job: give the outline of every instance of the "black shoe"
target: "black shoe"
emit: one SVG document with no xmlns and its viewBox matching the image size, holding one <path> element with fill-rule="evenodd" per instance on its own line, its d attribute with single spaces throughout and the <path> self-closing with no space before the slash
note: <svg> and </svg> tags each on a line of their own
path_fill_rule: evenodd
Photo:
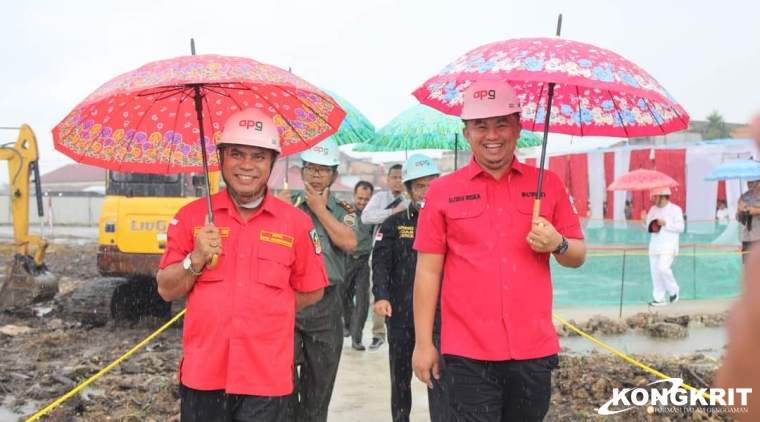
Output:
<svg viewBox="0 0 760 422">
<path fill-rule="evenodd" d="M 675 303 L 679 300 L 679 296 L 677 292 L 676 294 L 670 296 L 670 301 L 671 303 Z"/>
<path fill-rule="evenodd" d="M 384 338 L 380 338 L 374 337 L 371 344 L 369 347 L 370 350 L 376 350 L 380 348 L 385 342 Z"/>
<path fill-rule="evenodd" d="M 668 304 L 669 303 L 662 301 L 664 302 L 651 301 L 653 302 L 649 302 L 649 305 L 652 306 L 658 307 L 667 306 Z"/>
<path fill-rule="evenodd" d="M 352 341 L 352 348 L 359 351 L 363 351 L 365 350 L 365 346 L 360 342 L 354 341 Z"/>
<path fill-rule="evenodd" d="M 345 338 L 350 337 L 350 332 L 349 328 L 345 327 L 343 329 L 343 337 Z"/>
</svg>

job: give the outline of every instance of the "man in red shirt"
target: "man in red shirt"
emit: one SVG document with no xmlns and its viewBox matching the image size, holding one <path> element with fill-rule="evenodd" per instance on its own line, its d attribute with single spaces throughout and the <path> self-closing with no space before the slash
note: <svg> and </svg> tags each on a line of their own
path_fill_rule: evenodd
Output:
<svg viewBox="0 0 760 422">
<path fill-rule="evenodd" d="M 303 212 L 272 196 L 266 185 L 280 148 L 280 139 L 274 121 L 257 109 L 249 108 L 233 114 L 227 121 L 218 144 L 222 173 L 227 189 L 212 196 L 213 225 L 207 223 L 205 199 L 199 199 L 182 208 L 171 221 L 167 233 L 167 248 L 162 258 L 157 276 L 159 294 L 168 301 L 187 295 L 187 309 L 183 330 L 183 355 L 179 369 L 182 422 L 286 421 L 287 400 L 293 389 L 294 324 L 296 311 L 318 301 L 328 283 L 318 237 L 310 218 Z M 218 255 L 218 264 L 213 268 L 207 267 L 214 254 Z"/>
<path fill-rule="evenodd" d="M 586 251 L 579 220 L 567 190 L 556 174 L 545 171 L 538 219 L 533 216 L 539 169 L 520 163 L 513 155 L 521 130 L 519 101 L 510 85 L 502 81 L 474 82 L 464 95 L 462 118 L 465 124 L 463 132 L 473 151 L 471 164 L 432 182 L 420 212 L 415 248 L 418 252 L 414 294 L 414 310 L 416 341 L 413 364 L 415 375 L 432 388 L 431 376 L 438 378 L 438 354 L 432 338 L 437 299 L 441 291 L 441 352 L 446 363 L 452 421 L 542 421 L 548 410 L 551 393 L 551 372 L 558 364 L 559 341 L 552 321 L 553 294 L 549 260 L 553 254 L 560 266 L 579 267 L 584 263 Z"/>
</svg>

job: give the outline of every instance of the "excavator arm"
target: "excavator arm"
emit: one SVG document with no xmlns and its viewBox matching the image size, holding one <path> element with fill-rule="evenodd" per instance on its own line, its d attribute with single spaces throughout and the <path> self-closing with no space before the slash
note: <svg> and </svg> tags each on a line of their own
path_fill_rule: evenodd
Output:
<svg viewBox="0 0 760 422">
<path fill-rule="evenodd" d="M 0 146 L 0 160 L 8 161 L 9 179 L 9 192 L 14 232 L 14 257 L 0 291 L 0 310 L 12 309 L 29 305 L 29 304 L 52 299 L 58 291 L 58 279 L 45 267 L 44 260 L 49 243 L 40 236 L 29 234 L 30 178 L 33 174 L 38 216 L 43 217 L 42 195 L 38 162 L 39 156 L 37 140 L 31 128 L 25 124 L 20 127 L 18 138 L 13 146 Z M 34 246 L 33 254 L 30 254 L 30 246 Z"/>
</svg>

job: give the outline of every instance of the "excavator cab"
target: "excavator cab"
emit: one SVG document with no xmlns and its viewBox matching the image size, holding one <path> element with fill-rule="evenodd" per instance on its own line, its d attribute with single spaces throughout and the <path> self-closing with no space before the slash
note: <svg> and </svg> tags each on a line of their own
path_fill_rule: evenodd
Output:
<svg viewBox="0 0 760 422">
<path fill-rule="evenodd" d="M 48 244 L 41 236 L 29 235 L 30 178 L 33 174 L 38 215 L 41 219 L 44 215 L 39 167 L 39 157 L 37 140 L 31 128 L 24 124 L 20 129 L 16 144 L 0 145 L 0 160 L 8 161 L 9 179 L 9 190 L 14 232 L 14 256 L 8 267 L 5 278 L 0 289 L 0 311 L 11 310 L 52 299 L 59 291 L 58 278 L 43 264 Z"/>
</svg>

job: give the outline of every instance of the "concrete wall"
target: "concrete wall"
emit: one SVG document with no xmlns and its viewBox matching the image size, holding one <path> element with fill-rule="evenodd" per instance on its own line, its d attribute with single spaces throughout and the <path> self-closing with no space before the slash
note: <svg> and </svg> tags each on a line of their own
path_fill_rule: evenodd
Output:
<svg viewBox="0 0 760 422">
<path fill-rule="evenodd" d="M 102 196 L 53 196 L 51 197 L 43 197 L 43 207 L 44 217 L 41 218 L 47 225 L 50 212 L 48 206 L 52 204 L 53 225 L 86 225 L 98 226 L 100 214 L 104 199 Z M 10 197 L 6 195 L 0 195 L 0 224 L 12 224 L 12 219 L 10 201 Z M 36 197 L 30 198 L 29 221 L 30 226 L 38 226 L 40 219 L 37 208 Z"/>
</svg>

